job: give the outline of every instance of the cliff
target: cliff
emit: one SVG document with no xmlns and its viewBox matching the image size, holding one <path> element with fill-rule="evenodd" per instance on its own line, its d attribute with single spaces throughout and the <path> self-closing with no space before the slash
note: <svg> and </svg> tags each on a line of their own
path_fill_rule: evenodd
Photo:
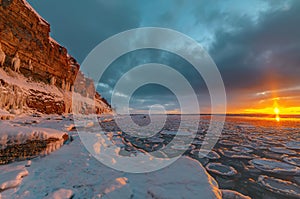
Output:
<svg viewBox="0 0 300 199">
<path fill-rule="evenodd" d="M 76 89 L 82 97 L 86 97 L 94 99 L 96 107 L 97 113 L 103 113 L 111 111 L 109 104 L 96 92 L 93 81 L 85 77 L 80 71 L 80 67 L 76 60 L 68 54 L 67 49 L 62 46 L 50 37 L 50 25 L 24 0 L 2 0 L 0 8 L 0 50 L 6 55 L 4 61 L 3 66 L 1 66 L 1 55 L 0 58 L 0 92 L 0 100 L 1 98 L 0 108 L 8 111 L 17 110 L 21 112 L 36 111 L 49 114 L 52 113 L 70 113 L 72 110 L 72 98 L 73 86 L 76 76 L 84 85 L 80 90 Z M 18 56 L 20 63 L 20 67 L 19 72 L 12 64 L 13 59 Z"/>
</svg>

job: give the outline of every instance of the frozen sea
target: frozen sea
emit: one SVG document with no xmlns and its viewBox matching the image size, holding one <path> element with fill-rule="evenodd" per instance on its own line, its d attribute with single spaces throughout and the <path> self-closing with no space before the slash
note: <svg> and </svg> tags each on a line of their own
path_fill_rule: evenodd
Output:
<svg viewBox="0 0 300 199">
<path fill-rule="evenodd" d="M 73 115 L 61 116 L 34 115 L 18 117 L 13 120 L 1 122 L 1 159 L 3 164 L 0 168 L 0 198 L 130 198 L 264 198 L 268 199 L 291 198 L 300 198 L 300 120 L 296 117 L 282 117 L 279 122 L 272 117 L 248 115 L 228 115 L 220 136 L 217 132 L 209 133 L 210 115 L 169 115 L 165 117 L 158 115 L 132 115 L 130 119 L 137 125 L 131 125 L 127 118 L 108 116 L 96 117 L 96 121 L 87 119 L 74 123 Z M 143 169 L 156 165 L 155 158 L 164 161 L 178 157 L 178 160 L 164 168 L 149 173 L 137 174 L 116 170 L 121 161 L 126 158 L 137 160 L 133 166 L 137 165 Z M 92 151 L 88 151 L 83 141 L 84 135 L 91 135 L 93 139 Z M 214 119 L 214 125 L 220 125 L 221 117 L 217 115 Z M 70 134 L 67 141 L 60 138 L 66 133 Z M 110 161 L 111 165 L 101 162 L 103 157 Z M 7 158 L 11 150 L 16 155 L 12 158 Z M 138 157 L 147 157 L 150 161 L 146 162 Z M 207 149 L 210 144 L 214 144 L 212 150 Z M 24 148 L 29 148 L 24 155 Z"/>
</svg>

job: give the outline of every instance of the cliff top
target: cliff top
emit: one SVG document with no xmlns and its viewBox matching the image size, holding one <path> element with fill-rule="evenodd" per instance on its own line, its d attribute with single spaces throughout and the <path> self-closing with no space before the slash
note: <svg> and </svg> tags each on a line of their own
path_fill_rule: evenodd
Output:
<svg viewBox="0 0 300 199">
<path fill-rule="evenodd" d="M 39 19 L 41 24 L 44 25 L 50 26 L 50 25 L 44 18 L 40 16 L 37 12 L 26 0 L 22 0 L 22 1 L 28 9 L 32 11 Z"/>
</svg>

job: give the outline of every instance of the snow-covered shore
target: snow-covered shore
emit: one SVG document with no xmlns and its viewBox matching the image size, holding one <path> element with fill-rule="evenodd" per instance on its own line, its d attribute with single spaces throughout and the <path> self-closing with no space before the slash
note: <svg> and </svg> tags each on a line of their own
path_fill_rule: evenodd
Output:
<svg viewBox="0 0 300 199">
<path fill-rule="evenodd" d="M 11 198 L 72 198 L 152 198 L 222 198 L 221 193 L 215 180 L 210 176 L 199 162 L 188 157 L 182 157 L 173 164 L 161 170 L 149 173 L 141 174 L 132 174 L 116 171 L 103 165 L 90 155 L 85 148 L 76 132 L 69 132 L 69 136 L 73 137 L 73 141 L 52 153 L 43 157 L 38 157 L 29 161 L 17 162 L 11 164 L 0 166 L 0 199 Z M 30 118 L 26 117 L 18 118 L 5 124 L 10 123 L 11 127 L 16 129 L 17 131 L 30 128 L 43 129 L 48 133 L 47 129 L 54 128 L 56 132 L 64 132 L 72 126 L 71 117 L 53 116 L 45 116 L 38 118 Z M 62 133 L 50 133 L 49 135 L 62 136 Z"/>
</svg>

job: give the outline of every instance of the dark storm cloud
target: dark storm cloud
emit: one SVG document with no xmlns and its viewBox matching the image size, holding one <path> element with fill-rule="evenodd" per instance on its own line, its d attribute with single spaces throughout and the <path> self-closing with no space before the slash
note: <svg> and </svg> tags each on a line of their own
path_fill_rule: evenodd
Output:
<svg viewBox="0 0 300 199">
<path fill-rule="evenodd" d="M 268 78 L 273 81 L 278 81 L 281 87 L 292 86 L 300 78 L 296 77 L 300 74 L 300 59 L 299 55 L 300 45 L 300 26 L 298 25 L 300 21 L 300 2 L 295 0 L 288 10 L 283 9 L 268 12 L 261 16 L 257 24 L 253 24 L 248 18 L 243 17 L 239 19 L 238 27 L 240 28 L 240 31 L 233 33 L 228 33 L 220 31 L 216 33 L 216 40 L 212 47 L 211 54 L 218 66 L 223 76 L 226 86 L 232 90 L 237 89 L 251 88 L 255 89 L 259 86 L 263 89 L 270 89 L 267 84 L 264 84 Z"/>
<path fill-rule="evenodd" d="M 264 0 L 242 1 L 237 0 L 227 1 L 209 1 L 195 0 L 185 1 L 181 0 L 149 1 L 114 1 L 94 0 L 81 2 L 68 0 L 62 1 L 55 0 L 47 1 L 30 0 L 30 2 L 46 20 L 50 21 L 53 37 L 60 43 L 66 46 L 72 55 L 81 62 L 94 47 L 102 41 L 115 34 L 129 29 L 148 26 L 156 26 L 174 29 L 188 35 L 199 42 L 209 53 L 216 63 L 223 77 L 227 93 L 229 106 L 234 105 L 244 106 L 258 97 L 257 93 L 274 89 L 284 89 L 300 85 L 299 75 L 300 71 L 300 25 L 300 1 L 276 1 Z M 185 76 L 197 92 L 202 107 L 208 107 L 210 102 L 205 83 L 199 74 L 187 63 L 170 53 L 159 51 L 144 50 L 140 52 L 132 52 L 115 61 L 106 73 L 98 87 L 101 94 L 109 100 L 115 84 L 124 73 L 135 66 L 151 62 L 162 63 L 173 67 Z M 171 104 L 176 104 L 171 93 L 150 86 L 136 93 L 131 105 L 144 109 L 154 104 L 163 104 L 175 109 Z"/>
</svg>

